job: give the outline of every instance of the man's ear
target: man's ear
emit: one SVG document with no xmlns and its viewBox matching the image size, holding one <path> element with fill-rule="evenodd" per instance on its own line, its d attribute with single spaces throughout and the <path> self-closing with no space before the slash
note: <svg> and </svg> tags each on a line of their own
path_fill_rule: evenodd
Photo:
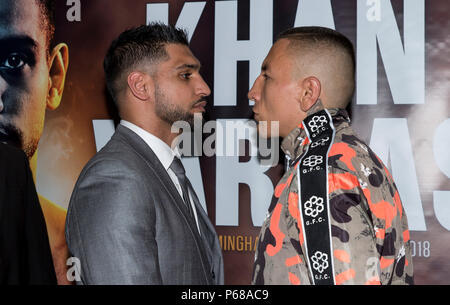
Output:
<svg viewBox="0 0 450 305">
<path fill-rule="evenodd" d="M 61 43 L 54 47 L 50 55 L 49 70 L 49 84 L 47 100 L 47 108 L 53 110 L 57 108 L 60 104 L 64 88 L 65 80 L 67 72 L 69 61 L 69 54 L 68 47 L 65 43 Z"/>
<path fill-rule="evenodd" d="M 313 76 L 309 76 L 311 77 L 307 77 L 301 81 L 301 89 L 302 87 L 300 98 L 300 107 L 302 111 L 306 113 L 306 112 L 313 107 L 319 98 L 321 93 L 321 85 L 320 80 Z"/>
<path fill-rule="evenodd" d="M 151 93 L 153 90 L 151 87 L 151 77 L 148 75 L 144 73 L 136 71 L 132 71 L 128 76 L 127 79 L 127 83 L 130 90 L 133 95 L 134 96 L 138 99 L 142 101 L 146 101 L 151 97 Z"/>
</svg>

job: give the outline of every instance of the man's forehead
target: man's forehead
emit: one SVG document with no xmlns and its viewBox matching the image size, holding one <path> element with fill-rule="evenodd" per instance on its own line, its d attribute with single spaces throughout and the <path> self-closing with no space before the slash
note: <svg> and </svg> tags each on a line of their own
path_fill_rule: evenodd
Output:
<svg viewBox="0 0 450 305">
<path fill-rule="evenodd" d="M 284 39 L 278 41 L 273 45 L 268 54 L 264 60 L 260 70 L 267 71 L 279 68 L 283 69 L 283 66 L 291 60 L 291 54 L 288 53 L 287 47 L 290 43 Z"/>
<path fill-rule="evenodd" d="M 169 64 L 174 68 L 178 68 L 182 66 L 191 66 L 191 68 L 197 68 L 199 69 L 201 65 L 199 60 L 194 56 L 188 46 L 180 44 L 171 44 L 166 45 L 166 51 L 169 56 Z"/>
<path fill-rule="evenodd" d="M 0 39 L 16 37 L 14 36 L 23 37 L 27 36 L 36 41 L 36 45 L 45 44 L 45 38 L 46 36 L 40 25 L 40 9 L 35 0 L 0 0 Z"/>
</svg>

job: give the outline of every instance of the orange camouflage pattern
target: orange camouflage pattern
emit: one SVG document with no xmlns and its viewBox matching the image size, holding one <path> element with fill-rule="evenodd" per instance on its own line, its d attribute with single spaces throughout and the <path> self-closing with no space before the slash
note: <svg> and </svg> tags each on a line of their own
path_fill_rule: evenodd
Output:
<svg viewBox="0 0 450 305">
<path fill-rule="evenodd" d="M 407 217 L 403 208 L 397 188 L 388 170 L 370 148 L 356 136 L 350 126 L 347 111 L 340 109 L 328 109 L 328 113 L 332 116 L 335 134 L 328 154 L 328 194 L 331 229 L 334 282 L 336 285 L 347 284 L 370 285 L 413 284 L 413 268 Z M 276 200 L 269 208 L 268 215 L 262 226 L 255 256 L 252 284 L 279 284 L 308 285 L 313 283 L 309 264 L 306 254 L 304 233 L 299 204 L 298 168 L 301 158 L 312 142 L 309 138 L 302 123 L 283 140 L 282 148 L 289 160 L 294 161 L 276 186 L 274 193 Z"/>
</svg>

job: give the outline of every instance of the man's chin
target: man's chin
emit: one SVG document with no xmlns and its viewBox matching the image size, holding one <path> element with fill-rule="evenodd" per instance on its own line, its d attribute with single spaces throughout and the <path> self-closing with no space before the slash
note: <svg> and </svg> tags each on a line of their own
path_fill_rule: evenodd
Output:
<svg viewBox="0 0 450 305">
<path fill-rule="evenodd" d="M 195 107 L 197 108 L 193 108 L 191 112 L 192 118 L 192 120 L 196 119 L 198 116 L 202 121 L 204 116 L 204 115 L 206 111 L 202 108 Z"/>
<path fill-rule="evenodd" d="M 191 115 L 187 120 L 192 127 L 195 125 L 193 124 L 202 124 L 204 120 L 204 116 L 203 111 L 196 111 L 192 113 L 192 117 Z"/>
<path fill-rule="evenodd" d="M 195 116 L 199 116 L 203 117 L 203 115 L 205 112 L 205 110 L 200 110 L 197 108 L 195 108 L 191 113 L 193 117 Z"/>
</svg>

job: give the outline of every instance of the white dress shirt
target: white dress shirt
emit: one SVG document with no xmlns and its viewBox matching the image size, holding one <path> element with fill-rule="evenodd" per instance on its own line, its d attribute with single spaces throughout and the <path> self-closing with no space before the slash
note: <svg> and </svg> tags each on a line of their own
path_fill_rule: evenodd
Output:
<svg viewBox="0 0 450 305">
<path fill-rule="evenodd" d="M 181 186 L 177 177 L 170 167 L 170 166 L 175 156 L 181 159 L 178 150 L 172 150 L 164 141 L 132 123 L 125 120 L 121 120 L 120 124 L 128 128 L 137 134 L 152 150 L 158 158 L 161 163 L 166 170 L 169 176 L 173 182 L 179 193 L 183 202 L 184 202 L 182 190 Z M 192 209 L 199 233 L 200 233 L 200 228 L 199 228 L 197 212 L 192 197 L 192 193 L 189 196 Z"/>
</svg>

